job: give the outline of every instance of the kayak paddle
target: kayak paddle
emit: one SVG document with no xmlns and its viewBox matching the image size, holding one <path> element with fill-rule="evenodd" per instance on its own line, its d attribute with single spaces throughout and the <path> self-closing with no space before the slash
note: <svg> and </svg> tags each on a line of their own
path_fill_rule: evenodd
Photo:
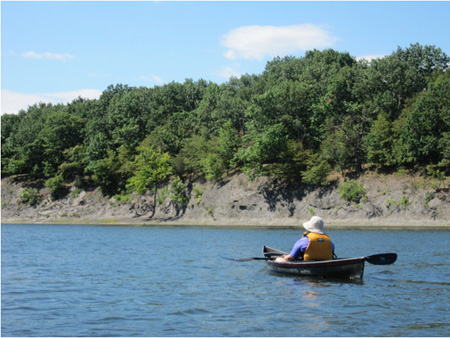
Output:
<svg viewBox="0 0 450 338">
<path fill-rule="evenodd" d="M 397 253 L 384 253 L 382 254 L 377 254 L 364 257 L 365 261 L 372 264 L 377 265 L 387 265 L 392 264 L 396 261 L 397 257 Z M 220 256 L 224 259 L 240 262 L 244 262 L 256 260 L 269 260 L 272 258 L 270 257 L 252 257 L 237 259 Z M 279 254 L 273 253 L 269 256 L 282 256 L 283 254 Z"/>
</svg>

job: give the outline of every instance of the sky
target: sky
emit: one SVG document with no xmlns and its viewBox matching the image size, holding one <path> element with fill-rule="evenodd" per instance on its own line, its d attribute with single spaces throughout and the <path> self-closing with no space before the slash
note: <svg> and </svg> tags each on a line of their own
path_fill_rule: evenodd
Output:
<svg viewBox="0 0 450 338">
<path fill-rule="evenodd" d="M 14 113 L 38 102 L 65 103 L 70 102 L 79 96 L 90 99 L 98 98 L 109 85 L 123 84 L 134 87 L 153 87 L 173 82 L 184 82 L 187 77 L 195 81 L 202 79 L 220 84 L 243 74 L 262 74 L 267 62 L 278 56 L 304 56 L 305 51 L 330 49 L 350 53 L 353 57 L 370 59 L 391 54 L 399 47 L 406 48 L 413 44 L 434 45 L 450 56 L 450 2 L 410 1 L 392 2 L 344 1 L 229 1 L 135 1 L 1 1 L 1 113 Z"/>
</svg>

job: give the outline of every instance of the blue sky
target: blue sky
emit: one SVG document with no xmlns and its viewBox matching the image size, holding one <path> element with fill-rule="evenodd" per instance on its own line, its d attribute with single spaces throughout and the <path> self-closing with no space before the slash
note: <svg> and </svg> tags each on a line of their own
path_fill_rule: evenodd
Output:
<svg viewBox="0 0 450 338">
<path fill-rule="evenodd" d="M 261 74 L 267 62 L 277 56 L 292 55 L 302 57 L 306 50 L 331 48 L 341 52 L 348 52 L 353 56 L 370 58 L 390 54 L 399 47 L 407 47 L 412 43 L 437 46 L 450 56 L 450 2 L 392 2 L 388 1 L 376 2 L 327 2 L 277 1 L 223 2 L 209 1 L 189 2 L 155 1 L 122 2 L 116 1 L 42 2 L 1 1 L 1 65 L 2 113 L 15 113 L 37 102 L 69 102 L 77 97 L 96 98 L 111 84 L 152 87 L 174 81 L 183 83 L 186 78 L 209 80 L 218 83 L 226 82 L 229 77 L 244 74 Z"/>
</svg>

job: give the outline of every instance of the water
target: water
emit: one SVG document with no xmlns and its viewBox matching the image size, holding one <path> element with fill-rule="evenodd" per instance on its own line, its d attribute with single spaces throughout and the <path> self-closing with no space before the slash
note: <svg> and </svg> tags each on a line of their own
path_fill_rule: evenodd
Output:
<svg viewBox="0 0 450 338">
<path fill-rule="evenodd" d="M 363 283 L 356 283 L 273 275 L 266 270 L 262 261 L 236 262 L 221 259 L 221 255 L 238 258 L 260 256 L 263 244 L 288 251 L 301 232 L 294 229 L 240 229 L 38 225 L 2 225 L 1 336 L 273 336 L 449 336 L 450 270 L 448 266 L 450 231 L 376 231 L 334 230 L 328 232 L 336 245 L 339 257 L 360 256 L 386 252 L 398 252 L 399 258 L 395 264 L 387 266 L 366 265 Z"/>
</svg>

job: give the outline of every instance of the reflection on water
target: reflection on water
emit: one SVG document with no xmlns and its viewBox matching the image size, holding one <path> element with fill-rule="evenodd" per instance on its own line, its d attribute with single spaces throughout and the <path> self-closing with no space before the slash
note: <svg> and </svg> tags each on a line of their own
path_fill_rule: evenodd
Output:
<svg viewBox="0 0 450 338">
<path fill-rule="evenodd" d="M 400 256 L 395 264 L 387 266 L 366 265 L 364 280 L 332 280 L 324 278 L 273 274 L 268 271 L 262 261 L 238 262 L 224 260 L 219 256 L 240 257 L 260 256 L 262 244 L 288 251 L 299 234 L 297 230 L 255 230 L 188 228 L 153 228 L 94 226 L 48 226 L 2 225 L 2 336 L 449 336 L 448 307 L 450 273 L 447 263 L 450 232 L 366 231 L 330 231 L 340 256 L 355 257 L 385 252 L 397 252 Z M 445 245 L 435 247 L 411 245 L 422 242 L 424 236 L 438 236 Z"/>
</svg>

